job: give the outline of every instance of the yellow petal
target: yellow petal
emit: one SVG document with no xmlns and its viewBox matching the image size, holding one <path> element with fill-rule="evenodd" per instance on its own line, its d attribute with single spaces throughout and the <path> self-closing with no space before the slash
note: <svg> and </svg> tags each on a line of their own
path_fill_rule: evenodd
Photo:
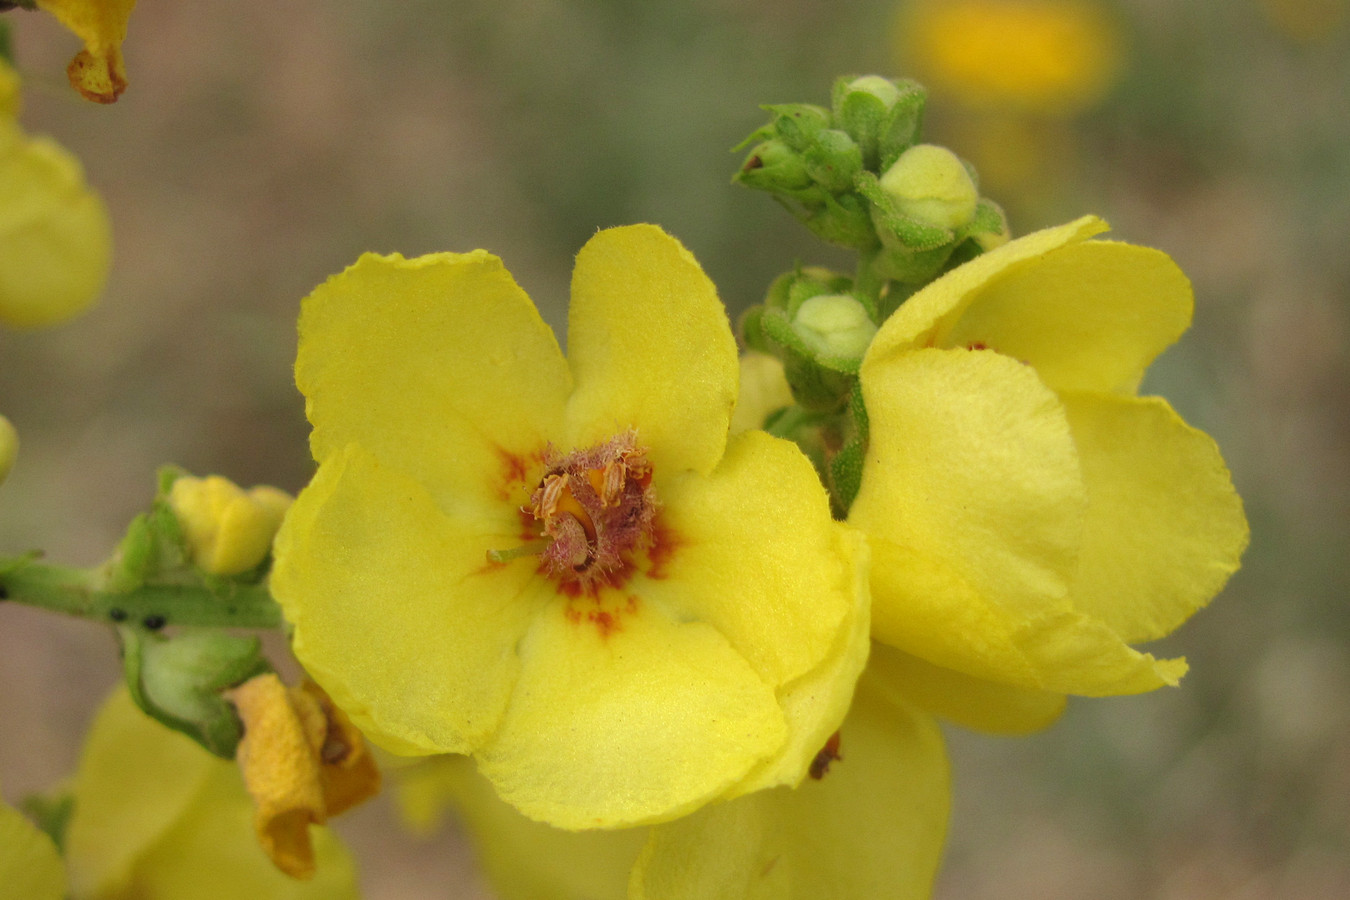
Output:
<svg viewBox="0 0 1350 900">
<path fill-rule="evenodd" d="M 14 123 L 0 122 L 0 322 L 13 327 L 39 327 L 63 321 L 87 309 L 100 295 L 107 281 L 111 251 L 111 227 L 106 209 L 99 195 L 87 186 L 79 160 L 48 138 L 25 136 Z"/>
<path fill-rule="evenodd" d="M 722 456 L 737 388 L 738 366 L 734 337 L 715 289 L 692 255 L 676 240 L 651 224 L 608 229 L 593 237 L 579 252 L 573 274 L 567 350 L 576 388 L 568 407 L 569 447 L 591 446 L 638 425 L 658 481 L 687 469 L 707 474 Z"/>
<path fill-rule="evenodd" d="M 883 644 L 878 644 L 872 648 L 868 672 L 873 681 L 885 682 L 891 691 L 907 697 L 926 711 L 965 727 L 996 734 L 1021 735 L 1041 730 L 1056 721 L 1066 706 L 1066 695 L 1016 687 L 970 676 L 952 669 L 937 666 Z"/>
<path fill-rule="evenodd" d="M 66 880 L 61 858 L 50 838 L 36 827 L 17 810 L 0 802 L 0 883 L 7 896 L 29 900 L 62 900 L 66 890 Z"/>
<path fill-rule="evenodd" d="M 293 629 L 293 649 L 307 670 L 371 740 L 395 752 L 414 754 L 472 751 L 491 734 L 500 719 L 519 668 L 515 648 L 545 594 L 552 596 L 551 583 L 538 579 L 531 564 L 488 565 L 487 550 L 515 548 L 520 542 L 520 523 L 509 504 L 499 503 L 500 519 L 457 520 L 445 516 L 421 486 L 353 444 L 328 459 L 294 504 L 277 538 L 271 587 Z"/>
<path fill-rule="evenodd" d="M 183 531 L 193 563 L 208 573 L 219 575 L 237 575 L 257 567 L 267 555 L 291 498 L 279 489 L 261 486 L 246 491 L 221 476 L 194 477 L 182 476 L 175 480 L 170 490 L 168 501 Z"/>
<path fill-rule="evenodd" d="M 8 419 L 0 414 L 0 484 L 5 480 L 15 460 L 18 450 L 18 440 L 17 433 Z"/>
<path fill-rule="evenodd" d="M 767 354 L 755 352 L 747 352 L 740 357 L 740 376 L 739 391 L 730 426 L 730 433 L 735 434 L 745 430 L 762 428 L 766 417 L 772 412 L 794 402 L 781 362 L 776 358 Z"/>
<path fill-rule="evenodd" d="M 126 887 L 141 856 L 160 841 L 191 804 L 216 766 L 232 771 L 232 766 L 209 755 L 189 739 L 169 730 L 141 713 L 125 690 L 119 690 L 105 703 L 87 736 L 75 782 L 76 806 L 66 834 L 67 861 L 72 893 L 78 897 L 100 897 Z M 252 828 L 246 825 L 244 835 L 252 842 Z"/>
<path fill-rule="evenodd" d="M 136 0 L 38 0 L 37 5 L 52 14 L 84 42 L 85 48 L 74 59 L 68 69 L 71 84 L 90 101 L 113 103 L 128 85 L 120 45 L 126 37 L 127 24 Z"/>
<path fill-rule="evenodd" d="M 1099 395 L 1068 394 L 1063 397 L 1080 454 L 1090 502 L 1080 563 L 1070 586 L 1075 607 L 1105 623 L 1129 643 L 1144 642 L 1165 636 L 1207 603 L 1237 568 L 1249 534 L 1242 506 L 1215 442 L 1205 434 L 1186 425 L 1162 398 L 1116 398 Z"/>
<path fill-rule="evenodd" d="M 972 588 L 956 572 L 906 547 L 875 537 L 870 540 L 872 550 L 873 636 L 877 640 L 933 663 L 979 678 L 1036 691 L 1094 696 L 1137 693 L 1176 683 L 1187 668 L 1183 660 L 1160 660 L 1132 649 L 1105 625 L 1059 603 L 1046 603 L 1044 611 L 1006 606 Z"/>
<path fill-rule="evenodd" d="M 1067 607 L 1066 586 L 1076 560 L 1086 499 L 1073 442 L 1061 404 L 1028 367 L 995 353 L 958 350 L 923 350 L 865 361 L 861 378 L 872 430 L 860 489 L 848 520 L 869 534 L 902 546 L 948 570 L 991 603 L 1026 616 Z M 874 584 L 874 615 L 885 616 L 884 603 Z"/>
<path fill-rule="evenodd" d="M 767 685 L 715 629 L 701 622 L 679 622 L 657 604 L 640 597 L 604 630 L 574 614 L 566 598 L 560 598 L 540 616 L 520 646 L 521 672 L 499 732 L 478 757 L 481 770 L 503 798 L 528 816 L 565 828 L 619 827 L 679 817 L 726 791 L 758 763 L 779 751 L 788 734 L 771 685 Z M 582 597 L 580 610 L 593 601 Z"/>
<path fill-rule="evenodd" d="M 1086 216 L 1064 225 L 1039 231 L 1007 243 L 959 266 L 907 299 L 882 326 L 869 348 L 864 364 L 918 347 L 950 347 L 949 334 L 986 285 L 1024 266 L 1036 266 L 1040 259 L 1062 248 L 1107 230 L 1109 226 L 1097 217 Z"/>
<path fill-rule="evenodd" d="M 594 831 L 567 831 L 530 820 L 498 798 L 490 783 L 477 773 L 471 760 L 461 756 L 430 757 L 396 773 L 400 802 L 406 815 L 413 808 L 422 816 L 449 803 L 464 822 L 477 852 L 478 861 L 488 877 L 495 895 L 505 900 L 626 900 L 629 870 L 646 840 L 647 828 Z"/>
<path fill-rule="evenodd" d="M 503 483 L 526 455 L 537 452 L 558 430 L 570 384 L 566 363 L 548 326 L 496 257 L 479 250 L 468 254 L 436 254 L 410 260 L 366 254 L 343 273 L 331 278 L 304 300 L 296 374 L 314 428 L 310 448 L 320 463 L 354 440 L 385 464 L 400 469 L 424 486 L 444 509 L 476 504 L 499 504 Z"/>
<path fill-rule="evenodd" d="M 819 900 L 823 898 L 929 898 L 941 853 L 949 807 L 949 772 L 942 739 L 935 721 L 870 688 L 865 675 L 852 711 L 840 730 L 840 755 L 821 779 L 805 781 L 800 788 L 765 791 L 703 809 L 678 821 L 654 827 L 631 877 L 630 900 Z"/>
<path fill-rule="evenodd" d="M 1057 390 L 1133 393 L 1148 365 L 1186 330 L 1191 320 L 1193 301 L 1189 280 L 1166 254 L 1154 249 L 1107 241 L 1089 241 L 1071 244 L 1003 272 L 976 290 L 962 317 L 947 325 L 946 346 L 981 344 L 1032 365 L 1046 383 Z"/>
</svg>

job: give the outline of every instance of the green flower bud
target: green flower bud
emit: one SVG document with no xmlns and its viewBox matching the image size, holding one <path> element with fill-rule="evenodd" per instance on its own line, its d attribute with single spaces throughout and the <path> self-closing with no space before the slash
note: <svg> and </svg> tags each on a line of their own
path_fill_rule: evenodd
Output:
<svg viewBox="0 0 1350 900">
<path fill-rule="evenodd" d="M 17 454 L 18 446 L 18 440 L 17 433 L 8 419 L 0 414 L 0 482 L 4 481 L 12 466 Z"/>
<path fill-rule="evenodd" d="M 843 129 L 856 141 L 862 150 L 865 166 L 875 171 L 887 164 L 917 140 L 927 95 L 919 84 L 906 80 L 894 81 L 878 76 L 863 76 L 852 79 L 839 79 L 835 84 L 832 97 L 835 127 Z"/>
<path fill-rule="evenodd" d="M 820 132 L 831 127 L 832 119 L 830 111 L 821 107 L 809 104 L 782 104 L 762 107 L 773 114 L 774 118 L 769 127 L 774 134 L 791 148 L 799 152 L 804 151 L 813 143 Z"/>
<path fill-rule="evenodd" d="M 753 148 L 735 179 L 746 186 L 794 197 L 799 196 L 803 190 L 814 188 L 814 184 L 800 155 L 784 141 L 775 139 L 763 142 Z"/>
<path fill-rule="evenodd" d="M 918 222 L 944 229 L 955 230 L 968 224 L 974 218 L 979 197 L 977 188 L 967 168 L 955 154 L 945 148 L 929 144 L 918 144 L 904 151 L 880 179 L 881 189 L 901 215 Z"/>
<path fill-rule="evenodd" d="M 862 153 L 856 142 L 843 131 L 827 129 L 820 132 L 813 143 L 803 151 L 803 158 L 806 169 L 811 178 L 825 189 L 835 194 L 852 190 L 856 176 L 863 170 Z"/>
<path fill-rule="evenodd" d="M 877 329 L 863 304 L 850 294 L 822 294 L 811 297 L 799 306 L 792 321 L 793 329 L 809 349 L 818 356 L 861 360 Z"/>
</svg>

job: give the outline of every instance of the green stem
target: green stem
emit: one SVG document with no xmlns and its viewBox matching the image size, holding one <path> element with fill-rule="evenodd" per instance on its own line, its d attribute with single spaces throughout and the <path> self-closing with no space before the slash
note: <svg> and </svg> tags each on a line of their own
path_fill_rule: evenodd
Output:
<svg viewBox="0 0 1350 900">
<path fill-rule="evenodd" d="M 219 586 L 162 584 L 145 584 L 126 591 L 111 591 L 101 587 L 102 576 L 99 572 L 48 565 L 24 559 L 10 560 L 0 559 L 0 599 L 96 621 L 124 624 L 137 624 L 152 630 L 169 625 L 271 629 L 281 625 L 280 609 L 265 586 L 227 583 Z"/>
<path fill-rule="evenodd" d="M 877 274 L 873 261 L 882 251 L 882 247 L 879 245 L 871 249 L 859 251 L 859 258 L 853 285 L 853 293 L 864 306 L 875 323 L 879 325 L 884 320 L 880 315 L 880 300 L 882 291 L 886 283 L 886 279 Z"/>
</svg>

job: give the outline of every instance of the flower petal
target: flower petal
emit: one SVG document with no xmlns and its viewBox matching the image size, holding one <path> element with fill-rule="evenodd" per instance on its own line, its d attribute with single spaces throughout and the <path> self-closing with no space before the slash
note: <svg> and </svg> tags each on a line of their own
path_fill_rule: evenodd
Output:
<svg viewBox="0 0 1350 900">
<path fill-rule="evenodd" d="M 62 860 L 50 838 L 36 827 L 19 811 L 0 802 L 0 884 L 10 896 L 27 900 L 62 900 L 66 892 L 66 881 Z"/>
<path fill-rule="evenodd" d="M 1084 240 L 1109 228 L 1105 222 L 1093 216 L 1086 216 L 1064 225 L 1039 231 L 1007 243 L 959 266 L 907 299 L 883 324 L 869 347 L 864 363 L 918 347 L 951 347 L 948 335 L 978 294 L 987 284 L 1019 266 L 1035 264 L 1037 260 L 1065 246 Z"/>
<path fill-rule="evenodd" d="M 481 772 L 492 781 L 502 798 L 530 817 L 567 829 L 618 827 L 675 818 L 724 793 L 758 763 L 776 753 L 786 740 L 786 727 L 773 691 L 715 629 L 701 622 L 680 622 L 646 598 L 638 598 L 607 627 L 599 627 L 578 613 L 594 601 L 559 597 L 552 608 L 542 613 L 520 647 L 521 672 L 504 719 L 492 743 L 477 754 Z"/>
<path fill-rule="evenodd" d="M 1207 435 L 1186 425 L 1162 398 L 1123 398 L 1086 394 L 1066 394 L 1063 398 L 1080 455 L 1089 498 L 1089 508 L 1079 566 L 1070 586 L 1075 607 L 1102 621 L 1128 642 L 1143 642 L 1166 636 L 1212 598 L 1236 569 L 1250 537 L 1242 506 L 1216 444 Z"/>
<path fill-rule="evenodd" d="M 113 103 L 126 88 L 127 82 L 120 45 L 126 37 L 127 23 L 137 0 L 38 0 L 37 5 L 52 14 L 84 43 L 85 47 L 68 66 L 68 74 L 72 85 L 89 100 L 104 103 Z"/>
<path fill-rule="evenodd" d="M 907 696 L 918 706 L 933 714 L 965 727 L 994 734 L 1020 735 L 1032 733 L 1047 727 L 1059 718 L 1066 705 L 1066 695 L 1015 687 L 970 676 L 949 668 L 937 666 L 883 644 L 873 646 L 868 672 L 873 679 L 887 682 L 893 691 Z"/>
<path fill-rule="evenodd" d="M 904 547 L 876 537 L 870 540 L 873 554 L 872 587 L 874 602 L 873 634 L 875 639 L 933 663 L 979 678 L 1036 691 L 1094 696 L 1138 693 L 1177 683 L 1186 670 L 1184 660 L 1159 660 L 1130 648 L 1104 624 L 1058 604 L 1047 604 L 1045 611 L 1019 610 L 1003 606 L 976 591 L 953 571 Z"/>
<path fill-rule="evenodd" d="M 630 900 L 807 900 L 842 897 L 929 898 L 939 862 L 949 810 L 949 772 L 941 735 L 934 720 L 871 688 L 865 675 L 852 711 L 840 730 L 840 755 L 821 780 L 804 782 L 800 788 L 764 791 L 700 810 L 682 820 L 655 827 L 633 871 Z"/>
<path fill-rule="evenodd" d="M 520 460 L 537 451 L 559 430 L 571 380 L 554 335 L 496 257 L 479 250 L 468 254 L 435 254 L 411 260 L 367 254 L 341 274 L 331 278 L 303 301 L 295 380 L 307 399 L 307 413 L 314 427 L 310 448 L 319 463 L 353 441 L 425 486 L 444 510 L 472 502 L 499 504 L 502 484 Z"/>
<path fill-rule="evenodd" d="M 765 353 L 750 351 L 740 357 L 739 392 L 731 421 L 730 432 L 736 434 L 742 431 L 762 428 L 768 414 L 794 402 L 782 363 L 777 358 Z"/>
<path fill-rule="evenodd" d="M 864 397 L 870 420 L 870 439 L 860 491 L 850 512 L 850 523 L 951 571 L 975 593 L 1011 613 L 1033 615 L 1068 606 L 1065 586 L 1074 569 L 1086 499 L 1073 443 L 1062 406 L 1031 369 L 997 353 L 956 350 L 920 350 L 893 357 L 869 358 L 861 369 Z M 882 605 L 874 583 L 874 607 Z M 888 611 L 874 608 L 875 616 L 888 616 Z"/>
<path fill-rule="evenodd" d="M 489 737 L 502 714 L 519 667 L 514 648 L 542 600 L 536 596 L 546 585 L 527 562 L 488 564 L 488 549 L 510 549 L 522 541 L 510 505 L 501 503 L 500 519 L 459 520 L 446 517 L 419 485 L 354 444 L 329 458 L 294 504 L 278 536 L 270 585 L 294 631 L 293 649 L 309 673 L 372 741 L 400 753 L 470 752 Z"/>
<path fill-rule="evenodd" d="M 639 427 L 658 481 L 688 469 L 707 474 L 722 456 L 737 388 L 738 367 L 736 347 L 726 314 L 714 287 L 691 254 L 676 240 L 653 225 L 636 225 L 600 231 L 579 252 L 573 274 L 567 350 L 576 388 L 568 407 L 570 447 L 592 446 L 633 426 Z"/>
</svg>

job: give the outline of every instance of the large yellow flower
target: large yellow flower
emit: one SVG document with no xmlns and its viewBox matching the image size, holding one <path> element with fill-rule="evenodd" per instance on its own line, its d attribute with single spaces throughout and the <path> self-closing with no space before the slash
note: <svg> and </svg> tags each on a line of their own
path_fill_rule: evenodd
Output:
<svg viewBox="0 0 1350 900">
<path fill-rule="evenodd" d="M 406 259 L 368 255 L 314 291 L 302 309 L 297 377 L 314 430 L 310 444 L 320 470 L 289 512 L 278 539 L 271 585 L 294 629 L 294 649 L 307 669 L 371 740 L 401 754 L 470 753 L 503 798 L 531 817 L 567 828 L 610 827 L 670 819 L 718 798 L 800 780 L 816 752 L 840 723 L 867 651 L 865 547 L 859 535 L 830 519 L 826 497 L 810 463 L 793 445 L 757 431 L 726 439 L 738 376 L 735 343 L 713 286 L 684 247 L 652 225 L 602 231 L 581 250 L 574 271 L 567 358 L 527 297 L 496 258 L 482 251 Z"/>
<path fill-rule="evenodd" d="M 1133 693 L 1175 683 L 1185 670 L 1184 660 L 1158 660 L 1129 646 L 1167 635 L 1213 596 L 1236 569 L 1249 535 L 1242 507 L 1215 443 L 1185 424 L 1162 398 L 1135 395 L 1145 367 L 1189 325 L 1192 303 L 1189 282 L 1167 255 L 1143 247 L 1087 239 L 1107 228 L 1099 219 L 1089 217 L 1021 238 L 960 267 L 913 296 L 883 325 L 863 361 L 860 377 L 872 428 L 862 484 L 848 520 L 867 532 L 872 549 L 873 636 L 897 650 L 879 654 L 875 662 L 931 701 L 927 705 L 969 724 L 1013 731 L 1051 719 L 1064 694 L 1099 695 Z"/>
<path fill-rule="evenodd" d="M 136 708 L 126 690 L 118 690 L 103 706 L 88 736 L 74 784 L 75 807 L 64 842 L 71 897 L 80 900 L 172 900 L 189 897 L 199 900 L 291 900 L 356 898 L 355 868 L 343 847 L 325 829 L 316 834 L 317 872 L 312 881 L 298 882 L 277 870 L 254 839 L 253 808 L 236 765 L 212 756 L 187 738 L 151 719 Z"/>
</svg>

